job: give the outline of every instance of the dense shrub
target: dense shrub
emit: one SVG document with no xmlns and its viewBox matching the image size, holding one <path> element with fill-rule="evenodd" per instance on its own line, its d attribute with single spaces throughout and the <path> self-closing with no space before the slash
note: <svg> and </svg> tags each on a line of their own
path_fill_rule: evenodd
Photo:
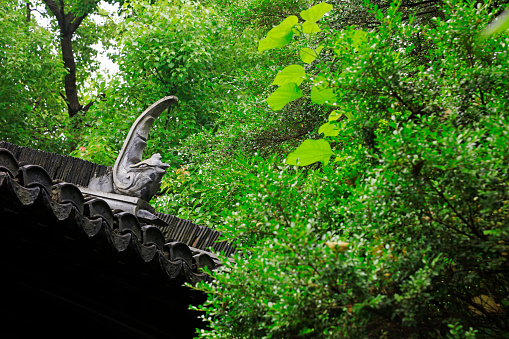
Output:
<svg viewBox="0 0 509 339">
<path fill-rule="evenodd" d="M 325 31 L 330 37 L 313 39 L 313 32 L 299 33 L 300 24 L 290 25 L 286 34 L 304 38 L 316 57 L 315 65 L 287 86 L 281 82 L 268 103 L 275 109 L 298 97 L 326 107 L 331 114 L 329 120 L 319 131 L 325 138 L 304 143 L 284 161 L 278 158 L 247 157 L 237 159 L 224 168 L 225 174 L 237 186 L 235 203 L 224 209 L 222 229 L 228 238 L 237 240 L 239 250 L 231 261 L 225 259 L 223 269 L 215 273 L 215 282 L 198 286 L 209 295 L 204 311 L 211 328 L 200 333 L 201 337 L 225 338 L 410 337 L 506 337 L 509 333 L 509 267 L 508 178 L 509 173 L 508 100 L 509 94 L 507 33 L 483 37 L 481 32 L 494 16 L 489 6 L 459 1 L 445 3 L 440 15 L 428 25 L 403 20 L 396 4 L 383 13 L 372 7 L 373 16 L 381 23 L 375 29 L 363 31 L 350 27 L 338 32 Z M 426 38 L 429 49 L 416 51 L 416 34 Z M 316 162 L 323 162 L 307 167 L 289 166 Z M 309 22 L 309 11 L 301 16 Z"/>
</svg>

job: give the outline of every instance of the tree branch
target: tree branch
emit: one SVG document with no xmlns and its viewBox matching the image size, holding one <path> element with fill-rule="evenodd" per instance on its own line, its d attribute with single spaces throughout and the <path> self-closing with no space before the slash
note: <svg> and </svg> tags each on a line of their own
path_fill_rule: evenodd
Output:
<svg viewBox="0 0 509 339">
<path fill-rule="evenodd" d="M 95 102 L 95 99 L 92 100 L 81 109 L 82 112 L 87 112 L 90 108 Z"/>
<path fill-rule="evenodd" d="M 43 1 L 53 14 L 56 18 L 60 26 L 64 25 L 63 8 L 63 4 L 61 0 L 60 2 L 61 6 L 61 10 L 58 6 L 55 2 L 54 0 L 43 0 Z"/>
</svg>

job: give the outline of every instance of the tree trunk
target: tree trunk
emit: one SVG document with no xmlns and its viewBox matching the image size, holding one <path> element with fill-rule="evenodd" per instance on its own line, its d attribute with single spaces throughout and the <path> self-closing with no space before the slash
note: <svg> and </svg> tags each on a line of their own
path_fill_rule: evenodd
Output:
<svg viewBox="0 0 509 339">
<path fill-rule="evenodd" d="M 72 43 L 72 34 L 68 34 L 66 35 L 62 35 L 60 40 L 61 44 L 61 48 L 64 66 L 69 73 L 65 75 L 64 82 L 65 90 L 66 98 L 65 98 L 68 108 L 68 113 L 70 117 L 74 116 L 82 109 L 82 105 L 79 102 L 76 83 L 76 67 L 73 50 Z"/>
<path fill-rule="evenodd" d="M 77 91 L 76 74 L 76 66 L 73 49 L 72 40 L 73 35 L 80 25 L 82 21 L 86 18 L 89 13 L 87 12 L 79 16 L 72 12 L 65 13 L 65 5 L 64 0 L 59 0 L 58 4 L 53 0 L 43 0 L 47 7 L 55 17 L 58 22 L 60 30 L 60 42 L 62 55 L 64 66 L 68 72 L 64 79 L 65 96 L 61 94 L 67 104 L 69 117 L 74 117 L 79 111 L 87 111 L 95 101 L 91 100 L 86 106 L 80 104 Z M 100 0 L 93 0 L 96 5 Z"/>
</svg>

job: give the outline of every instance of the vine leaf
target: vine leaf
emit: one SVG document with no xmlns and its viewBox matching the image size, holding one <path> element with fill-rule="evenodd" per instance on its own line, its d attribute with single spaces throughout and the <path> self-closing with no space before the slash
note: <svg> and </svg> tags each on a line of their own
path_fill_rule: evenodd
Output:
<svg viewBox="0 0 509 339">
<path fill-rule="evenodd" d="M 306 47 L 301 49 L 299 52 L 301 59 L 304 63 L 310 64 L 316 59 L 323 48 L 325 46 L 319 46 L 316 50 Z"/>
<path fill-rule="evenodd" d="M 329 142 L 323 139 L 314 140 L 308 139 L 303 142 L 295 151 L 290 153 L 286 159 L 286 163 L 290 165 L 305 166 L 312 164 L 316 162 L 320 161 L 325 164 L 329 163 L 330 158 L 333 154 Z"/>
<path fill-rule="evenodd" d="M 336 96 L 332 88 L 331 88 L 320 89 L 320 86 L 316 86 L 316 85 L 312 87 L 311 92 L 311 100 L 313 103 L 320 104 L 327 104 L 325 103 L 331 104 L 336 102 Z"/>
<path fill-rule="evenodd" d="M 316 22 L 319 20 L 328 12 L 333 8 L 332 5 L 323 2 L 310 8 L 306 10 L 301 11 L 301 16 L 304 20 L 312 22 Z"/>
<path fill-rule="evenodd" d="M 272 110 L 276 111 L 284 107 L 288 103 L 303 96 L 303 93 L 296 83 L 291 82 L 280 86 L 276 91 L 271 94 L 266 100 Z"/>
<path fill-rule="evenodd" d="M 319 134 L 324 133 L 324 137 L 331 136 L 338 136 L 340 131 L 340 128 L 336 125 L 338 124 L 328 122 L 328 123 L 323 124 L 319 129 L 318 132 Z"/>
<path fill-rule="evenodd" d="M 335 110 L 331 112 L 328 119 L 329 122 L 335 121 L 342 117 L 343 115 L 347 117 L 349 119 L 353 119 L 353 114 L 350 112 L 341 112 L 337 110 Z"/>
<path fill-rule="evenodd" d="M 316 22 L 306 21 L 302 24 L 302 32 L 305 33 L 309 34 L 316 33 L 320 32 L 321 30 Z"/>
<path fill-rule="evenodd" d="M 306 75 L 305 71 L 303 67 L 299 65 L 291 65 L 286 67 L 281 71 L 277 75 L 272 84 L 273 85 L 283 85 L 292 82 L 300 85 L 304 79 Z"/>
<path fill-rule="evenodd" d="M 295 16 L 290 16 L 278 25 L 273 28 L 267 33 L 267 37 L 259 41 L 258 49 L 260 53 L 266 50 L 282 47 L 286 45 L 290 42 L 292 38 L 294 33 L 292 29 L 298 22 L 298 18 Z"/>
</svg>

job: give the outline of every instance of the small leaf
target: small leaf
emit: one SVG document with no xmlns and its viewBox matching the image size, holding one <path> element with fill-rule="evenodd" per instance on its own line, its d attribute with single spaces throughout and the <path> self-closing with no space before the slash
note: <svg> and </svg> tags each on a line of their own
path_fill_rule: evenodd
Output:
<svg viewBox="0 0 509 339">
<path fill-rule="evenodd" d="M 272 84 L 273 85 L 283 85 L 292 82 L 300 85 L 304 79 L 306 75 L 305 71 L 303 67 L 299 65 L 291 65 L 286 67 L 281 71 L 277 75 Z"/>
<path fill-rule="evenodd" d="M 302 90 L 296 85 L 298 84 L 291 82 L 293 83 L 288 83 L 281 86 L 266 99 L 267 103 L 268 103 L 272 110 L 276 111 L 284 107 L 288 103 L 303 96 Z"/>
<path fill-rule="evenodd" d="M 323 134 L 324 137 L 334 137 L 338 135 L 339 135 L 339 128 L 336 124 L 332 124 L 329 122 L 327 122 L 321 126 L 320 127 L 318 130 L 318 134 Z"/>
<path fill-rule="evenodd" d="M 351 35 L 350 38 L 352 41 L 351 45 L 353 48 L 357 48 L 362 46 L 363 44 L 367 43 L 367 34 L 365 31 L 361 30 L 354 30 Z"/>
<path fill-rule="evenodd" d="M 319 128 L 318 132 L 319 134 L 324 133 L 324 137 L 331 136 L 335 136 L 339 135 L 340 130 L 338 126 L 335 124 L 329 123 L 329 122 L 324 124 Z"/>
<path fill-rule="evenodd" d="M 298 23 L 298 18 L 295 16 L 290 16 L 278 25 L 273 28 L 267 33 L 267 37 L 259 42 L 258 51 L 262 52 L 266 50 L 282 47 L 288 44 L 291 40 L 294 34 L 292 29 L 294 25 Z"/>
<path fill-rule="evenodd" d="M 501 15 L 496 18 L 496 20 L 492 22 L 482 31 L 481 35 L 485 37 L 489 37 L 495 34 L 498 34 L 503 32 L 509 29 L 509 10 L 505 10 Z"/>
<path fill-rule="evenodd" d="M 311 64 L 317 57 L 317 53 L 313 50 L 310 48 L 305 47 L 307 48 L 302 48 L 299 52 L 301 59 L 304 63 Z"/>
<path fill-rule="evenodd" d="M 336 121 L 344 115 L 345 116 L 349 119 L 353 119 L 353 114 L 350 112 L 340 112 L 339 110 L 335 110 L 330 113 L 328 120 L 329 122 L 334 121 Z"/>
<path fill-rule="evenodd" d="M 301 11 L 301 17 L 305 20 L 313 22 L 317 22 L 319 20 L 328 12 L 333 8 L 332 5 L 323 2 L 319 4 L 312 7 L 307 10 L 305 10 Z"/>
<path fill-rule="evenodd" d="M 330 146 L 329 142 L 323 139 L 314 140 L 308 139 L 303 142 L 295 151 L 290 153 L 286 159 L 286 163 L 290 165 L 306 166 L 314 163 L 320 161 L 327 165 L 332 155 L 332 150 Z"/>
<path fill-rule="evenodd" d="M 318 25 L 314 22 L 309 21 L 305 21 L 302 25 L 302 29 L 303 33 L 307 33 L 308 34 L 320 32 L 321 30 Z"/>
<path fill-rule="evenodd" d="M 338 120 L 338 119 L 344 114 L 337 110 L 335 110 L 331 112 L 328 119 L 329 122 Z"/>
<path fill-rule="evenodd" d="M 334 93 L 332 88 L 331 88 L 320 89 L 320 86 L 316 86 L 316 85 L 312 87 L 311 92 L 311 101 L 314 103 L 319 104 L 323 104 L 327 103 L 330 104 L 335 103 L 336 99 L 336 95 Z"/>
</svg>

